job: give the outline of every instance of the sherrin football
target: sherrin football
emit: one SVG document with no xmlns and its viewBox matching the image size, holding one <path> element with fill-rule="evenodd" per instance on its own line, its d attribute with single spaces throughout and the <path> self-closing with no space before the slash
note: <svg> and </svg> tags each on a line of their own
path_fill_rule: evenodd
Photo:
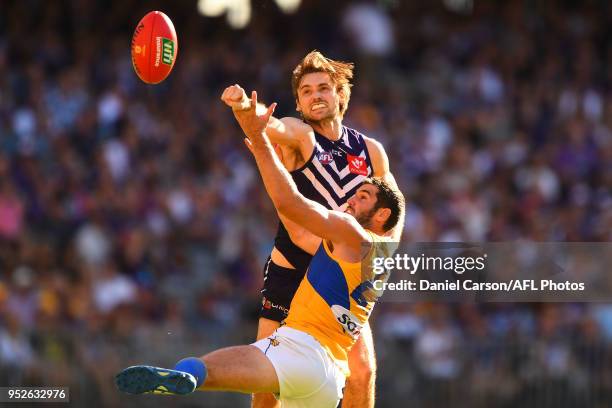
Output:
<svg viewBox="0 0 612 408">
<path fill-rule="evenodd" d="M 157 84 L 164 80 L 170 73 L 174 65 L 178 51 L 178 44 L 177 37 L 173 23 L 167 15 L 159 11 L 151 11 L 142 18 L 135 29 L 132 39 L 131 46 L 131 54 L 133 66 L 136 73 L 141 80 L 148 84 Z"/>
</svg>

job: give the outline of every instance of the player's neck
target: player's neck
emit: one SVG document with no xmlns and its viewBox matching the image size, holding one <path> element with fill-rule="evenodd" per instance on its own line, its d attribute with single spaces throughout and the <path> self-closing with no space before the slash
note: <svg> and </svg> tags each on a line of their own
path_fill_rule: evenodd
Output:
<svg viewBox="0 0 612 408">
<path fill-rule="evenodd" d="M 368 228 L 371 232 L 377 235 L 382 237 L 383 236 L 387 235 L 387 232 L 381 227 L 377 227 L 379 228 Z"/>
<path fill-rule="evenodd" d="M 333 141 L 339 140 L 342 136 L 342 120 L 340 117 L 319 121 L 309 121 L 309 123 L 315 131 L 330 140 Z"/>
<path fill-rule="evenodd" d="M 378 225 L 372 225 L 372 223 L 368 223 L 365 225 L 361 224 L 363 228 L 379 236 L 385 236 L 386 233 L 382 225 L 376 224 Z"/>
</svg>

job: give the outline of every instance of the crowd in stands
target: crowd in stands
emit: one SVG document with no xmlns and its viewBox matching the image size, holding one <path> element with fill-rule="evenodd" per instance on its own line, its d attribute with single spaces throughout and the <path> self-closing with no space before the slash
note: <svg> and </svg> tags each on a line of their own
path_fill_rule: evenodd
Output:
<svg viewBox="0 0 612 408">
<path fill-rule="evenodd" d="M 265 103 L 278 102 L 277 116 L 297 115 L 290 87 L 291 69 L 313 48 L 332 58 L 356 62 L 355 80 L 345 124 L 384 143 L 392 171 L 408 201 L 404 241 L 612 241 L 612 5 L 605 1 L 565 2 L 473 2 L 473 9 L 453 11 L 443 5 L 459 2 L 345 1 L 304 1 L 294 15 L 283 14 L 273 2 L 253 2 L 253 19 L 245 30 L 231 30 L 223 20 L 199 16 L 195 2 L 122 2 L 29 0 L 0 2 L 0 385 L 70 385 L 72 400 L 87 399 L 93 407 L 135 403 L 116 392 L 111 378 L 123 366 L 146 362 L 166 366 L 187 355 L 199 355 L 220 346 L 251 342 L 255 337 L 264 262 L 271 248 L 278 220 L 230 110 L 219 99 L 223 88 L 234 83 L 256 90 Z M 612 306 L 605 303 L 526 303 L 478 304 L 382 301 L 372 317 L 378 356 L 378 406 L 398 406 L 396 401 L 411 401 L 413 407 L 492 407 L 603 407 L 612 400 Z M 141 16 L 154 7 L 163 10 L 173 19 L 179 38 L 178 62 L 167 81 L 153 87 L 142 83 L 132 70 L 129 47 L 132 31 Z M 221 395 L 166 400 L 176 406 L 214 400 L 218 406 L 248 406 L 248 397 Z"/>
</svg>

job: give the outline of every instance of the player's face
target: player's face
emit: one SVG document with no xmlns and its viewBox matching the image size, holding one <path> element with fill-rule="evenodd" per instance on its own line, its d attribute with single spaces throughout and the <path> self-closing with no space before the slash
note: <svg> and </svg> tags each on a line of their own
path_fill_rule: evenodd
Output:
<svg viewBox="0 0 612 408">
<path fill-rule="evenodd" d="M 298 97 L 297 103 L 297 107 L 307 121 L 316 122 L 332 119 L 337 116 L 339 111 L 340 97 L 329 75 L 330 74 L 322 73 L 310 73 L 303 76 L 300 82 L 297 93 Z"/>
<path fill-rule="evenodd" d="M 357 221 L 365 228 L 370 227 L 370 222 L 376 211 L 375 207 L 377 200 L 377 195 L 378 189 L 376 186 L 369 184 L 364 184 L 357 190 L 356 194 L 347 201 L 347 207 L 345 211 L 347 213 L 354 216 Z"/>
</svg>

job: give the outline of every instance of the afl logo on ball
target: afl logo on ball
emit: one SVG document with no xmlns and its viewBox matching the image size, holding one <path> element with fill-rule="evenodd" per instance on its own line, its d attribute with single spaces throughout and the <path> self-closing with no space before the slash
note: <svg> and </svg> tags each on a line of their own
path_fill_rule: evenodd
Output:
<svg viewBox="0 0 612 408">
<path fill-rule="evenodd" d="M 330 163 L 333 161 L 333 157 L 331 153 L 324 151 L 323 151 L 318 154 L 318 160 L 320 163 L 325 165 Z"/>
</svg>

